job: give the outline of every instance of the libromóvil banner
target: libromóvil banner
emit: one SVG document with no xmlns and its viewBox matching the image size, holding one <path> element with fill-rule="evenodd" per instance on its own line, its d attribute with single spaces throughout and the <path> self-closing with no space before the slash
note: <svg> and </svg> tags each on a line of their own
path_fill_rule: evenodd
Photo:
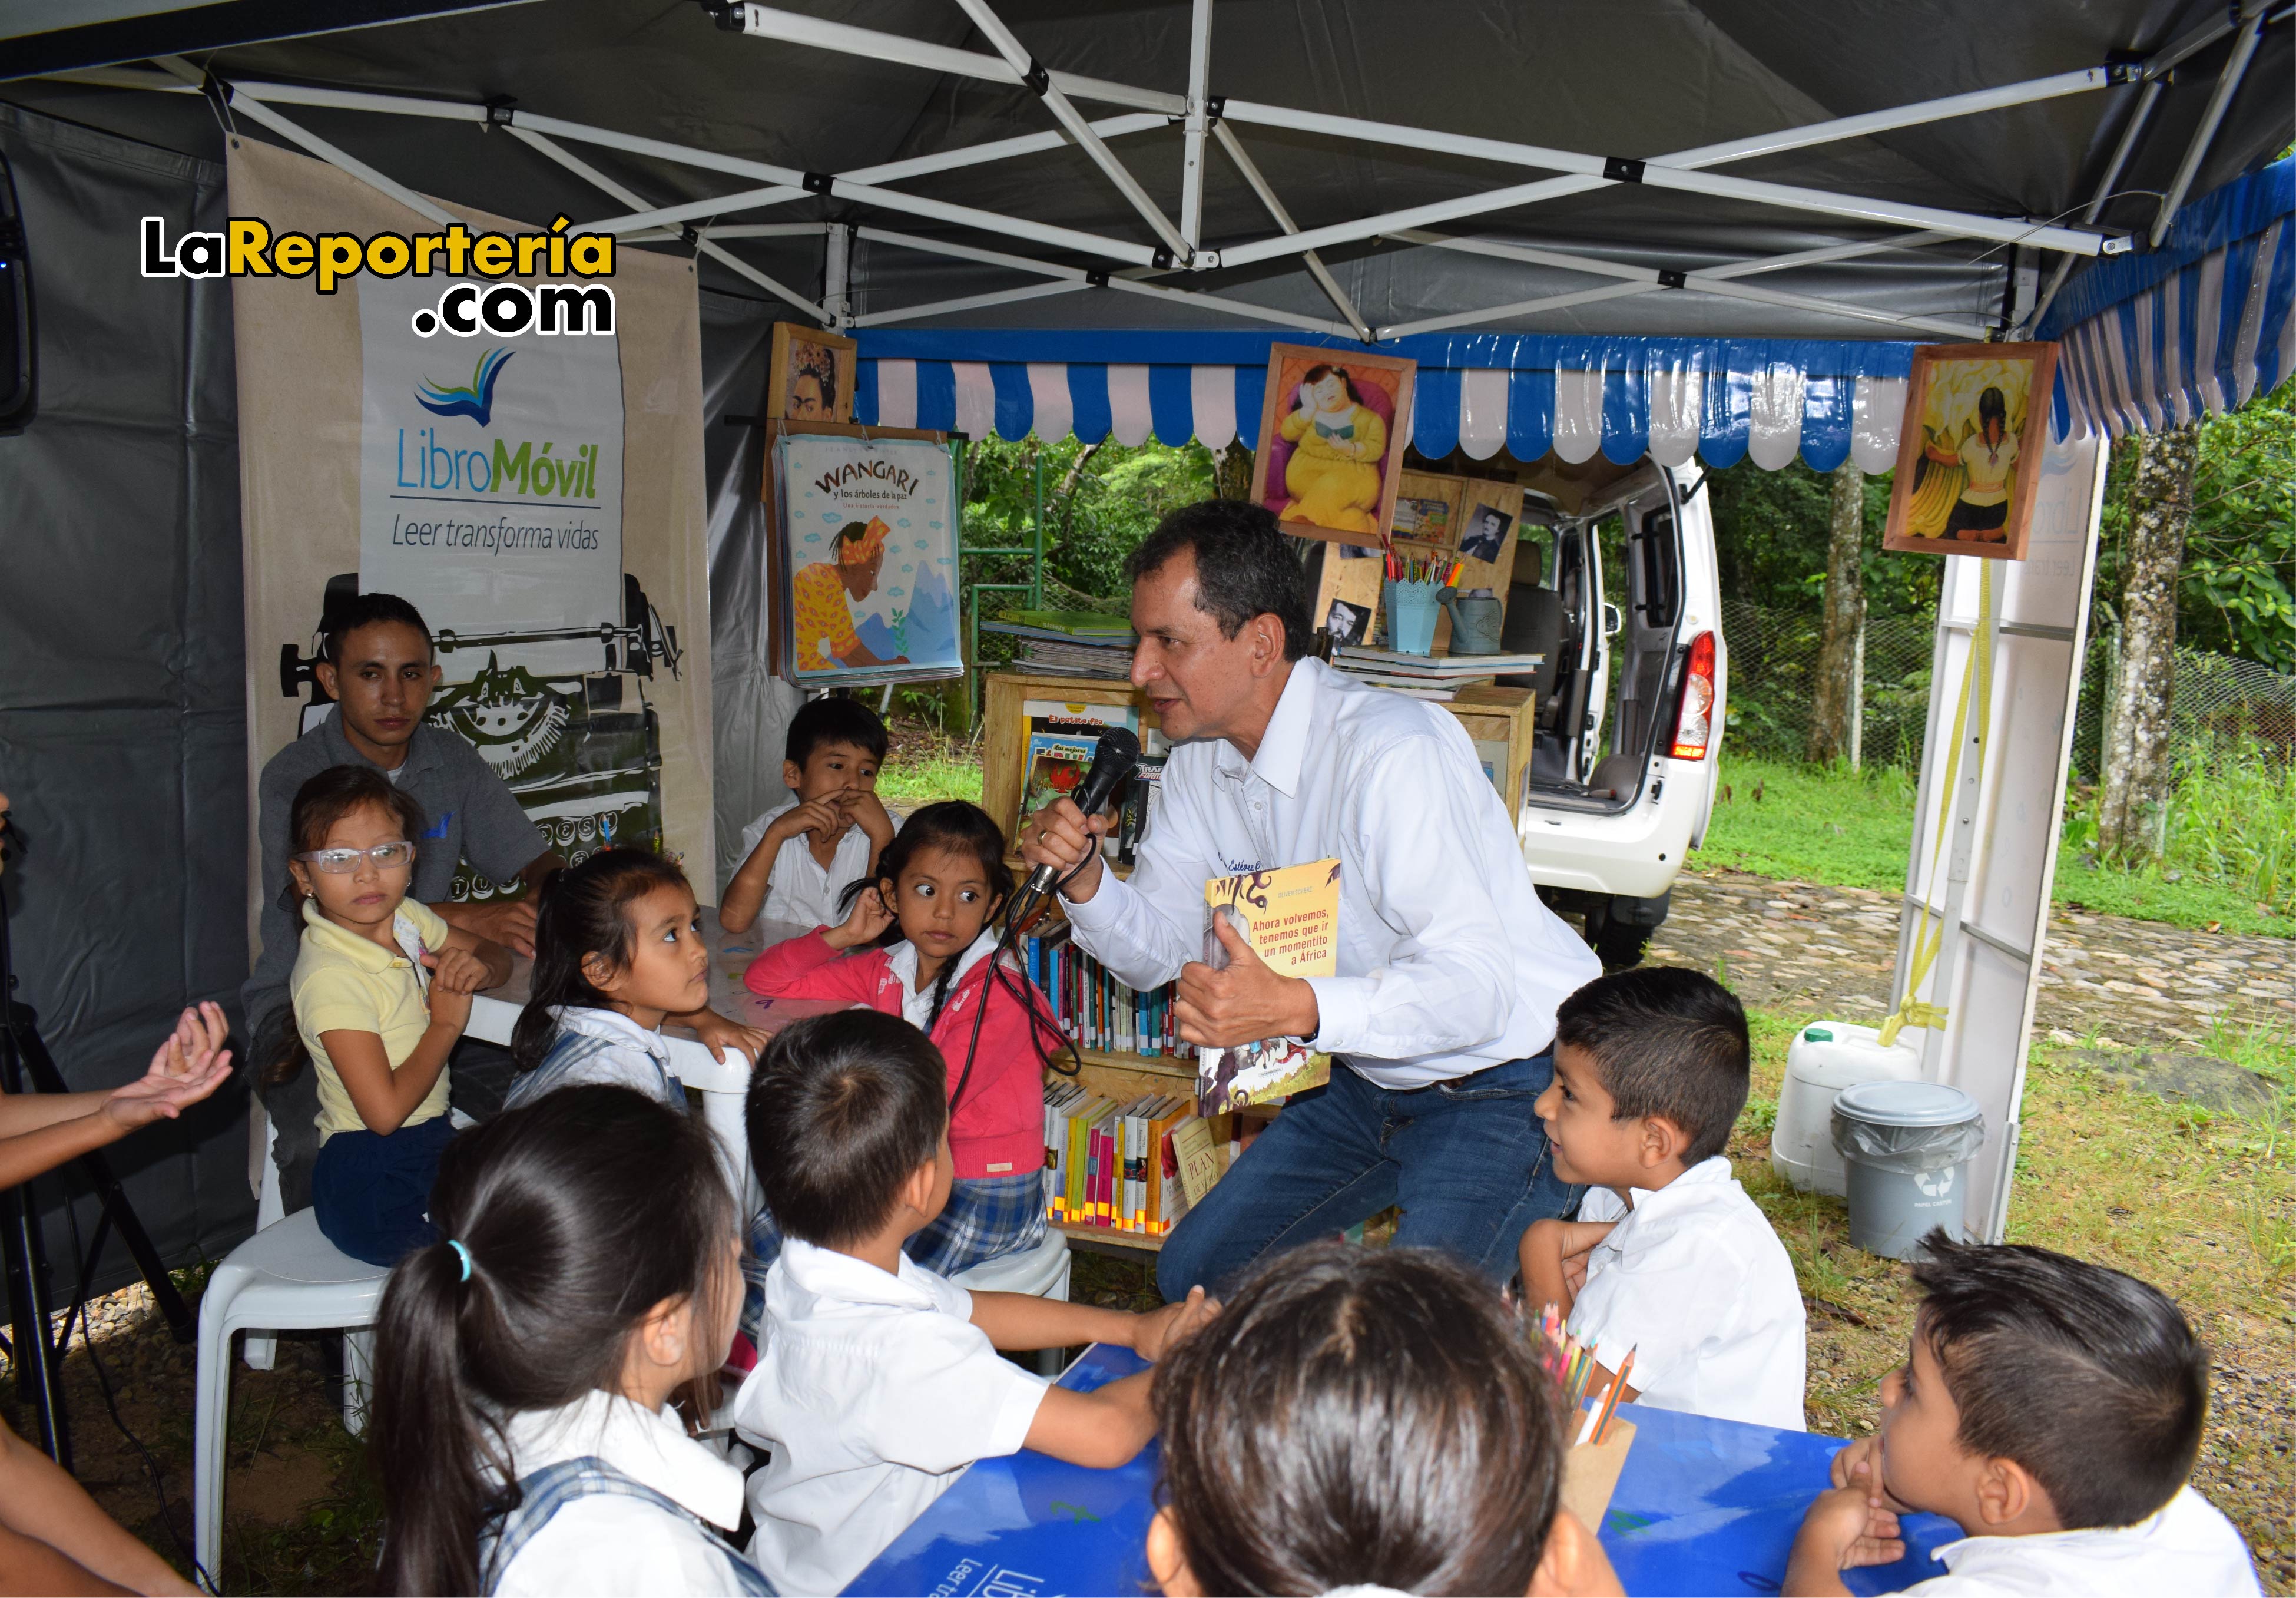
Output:
<svg viewBox="0 0 2296 1598">
<path fill-rule="evenodd" d="M 623 385 L 618 335 L 611 332 L 455 334 L 429 313 L 441 295 L 436 282 L 366 277 L 358 283 L 363 372 L 359 507 L 361 587 L 409 598 L 435 630 L 490 635 L 619 622 L 622 610 Z M 603 651 L 595 641 L 508 645 L 500 653 L 540 675 L 598 671 Z M 488 650 L 458 650 L 440 655 L 451 681 L 486 666 Z"/>
</svg>

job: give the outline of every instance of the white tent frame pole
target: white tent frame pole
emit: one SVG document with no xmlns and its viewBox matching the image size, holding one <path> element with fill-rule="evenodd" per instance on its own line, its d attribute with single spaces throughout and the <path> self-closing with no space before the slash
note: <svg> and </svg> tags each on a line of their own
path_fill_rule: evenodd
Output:
<svg viewBox="0 0 2296 1598">
<path fill-rule="evenodd" d="M 2114 188 L 2135 150 L 2165 86 L 2165 78 L 2147 78 L 2128 124 L 2092 199 L 2083 211 L 2084 223 L 2094 223 L 2113 194 Z M 2020 330 L 2021 334 L 2038 326 L 2075 265 L 2075 257 L 2061 254 L 2047 287 Z"/>
<path fill-rule="evenodd" d="M 463 220 L 423 196 L 284 117 L 256 96 L 239 92 L 235 86 L 221 79 L 234 113 L 242 113 L 435 224 L 448 227 Z M 197 91 L 206 79 L 201 70 L 176 55 L 156 58 L 161 67 Z"/>
<path fill-rule="evenodd" d="M 952 313 L 1081 291 L 1090 285 L 1080 280 L 1033 283 L 1025 286 L 906 307 L 853 317 L 849 325 L 855 328 L 868 327 L 935 315 Z"/>
<path fill-rule="evenodd" d="M 837 184 L 882 184 L 1070 146 L 1073 142 L 1065 130 L 1055 129 L 888 163 L 832 176 Z M 806 198 L 808 191 L 785 185 L 775 185 L 642 211 L 586 225 L 587 230 L 619 235 L 649 227 L 673 227 L 700 217 L 727 215 Z M 1105 138 L 1168 126 L 1168 119 L 1150 113 L 1128 113 L 1091 124 Z"/>
<path fill-rule="evenodd" d="M 831 179 L 835 196 L 988 233 L 1020 238 L 1141 266 L 1154 265 L 1154 251 L 1145 246 L 1077 230 L 931 200 L 865 184 Z M 523 111 L 515 113 L 510 126 L 523 126 L 539 133 L 682 164 L 757 178 L 772 185 L 802 186 L 807 175 L 793 169 Z"/>
<path fill-rule="evenodd" d="M 2245 26 L 2222 68 L 2202 118 L 2185 152 L 2169 189 L 2161 199 L 2160 210 L 2150 233 L 2150 244 L 2157 249 L 2165 239 L 2216 135 L 2259 45 L 2266 21 L 2261 9 Z"/>
<path fill-rule="evenodd" d="M 1213 128 L 1218 143 L 1280 228 L 1287 235 L 1298 233 L 1298 227 L 1265 177 L 1224 119 Z M 1358 339 L 1365 342 L 1373 342 L 1373 333 L 1367 322 L 1333 277 L 1316 251 L 1304 251 L 1303 259 L 1308 270 L 1330 299 Z"/>
<path fill-rule="evenodd" d="M 1047 109 L 1155 233 L 1177 262 L 1185 263 L 1193 252 L 1191 244 L 1105 143 L 1093 130 L 1089 122 L 1046 71 L 1035 83 L 1029 80 L 1039 73 L 1035 59 L 997 16 L 987 0 L 956 0 L 961 7 L 1009 64 L 1023 74 L 1023 82 L 1037 92 Z"/>
<path fill-rule="evenodd" d="M 1094 275 L 1081 268 L 863 225 L 857 233 L 864 240 L 1044 276 L 1079 286 L 1091 286 Z M 1140 281 L 1125 276 L 1109 275 L 1102 286 L 1119 292 L 1204 306 L 1234 316 L 1344 337 L 1352 336 L 1354 331 L 1342 324 L 1238 301 L 1218 295 Z M 854 318 L 858 327 L 1003 301 L 974 295 L 962 303 L 951 301 L 920 307 L 907 307 Z M 1035 297 L 1015 292 L 1011 298 Z"/>
<path fill-rule="evenodd" d="M 1684 273 L 1679 288 L 1716 296 L 1805 309 L 1974 341 L 1983 337 L 1988 329 L 1979 325 L 1886 311 L 1851 303 L 1762 288 L 1706 271 Z M 1393 235 L 1408 242 L 1511 260 L 1618 278 L 1636 285 L 1635 292 L 1660 292 L 1667 287 L 1658 269 L 1495 241 L 1460 239 L 1412 230 Z M 1441 331 L 1503 316 L 1518 316 L 1534 309 L 1558 309 L 1554 296 L 1504 306 L 1464 311 L 1378 330 L 1382 341 L 1414 334 Z M 1887 249 L 1887 244 L 1842 246 L 1777 259 L 1788 265 L 1812 254 L 1836 256 L 1842 251 Z M 1770 261 L 1735 263 L 1736 273 L 1749 274 L 1768 268 Z M 1584 303 L 1584 297 L 1569 296 L 1563 303 Z"/>
<path fill-rule="evenodd" d="M 841 224 L 818 221 L 795 223 L 734 224 L 713 227 L 707 230 L 709 237 L 718 240 L 757 239 L 808 236 L 819 236 Z M 665 242 L 684 238 L 682 228 L 663 227 L 619 235 L 623 243 Z"/>
<path fill-rule="evenodd" d="M 926 43 L 877 30 L 805 16 L 751 2 L 740 6 L 742 31 L 747 35 L 1017 86 L 1025 86 L 1021 72 L 998 56 Z M 1185 117 L 1186 107 L 1183 95 L 1140 88 L 1055 70 L 1050 72 L 1050 82 L 1070 98 L 1118 104 L 1172 117 Z"/>
<path fill-rule="evenodd" d="M 834 175 L 833 183 L 880 184 L 1065 147 L 1073 142 L 1064 130 L 1053 130 Z M 698 217 L 727 215 L 806 198 L 806 189 L 776 185 L 644 211 L 586 225 L 588 231 L 621 234 L 651 227 L 674 227 Z M 1166 126 L 1168 119 L 1147 113 L 1128 113 L 1092 125 L 1104 136 L 1115 136 Z"/>
<path fill-rule="evenodd" d="M 1200 243 L 1203 182 L 1205 174 L 1207 116 L 1206 105 L 1211 23 L 1211 0 L 1193 0 L 1190 37 L 1190 57 L 1184 128 L 1184 154 L 1179 229 L 1191 255 Z"/>
<path fill-rule="evenodd" d="M 851 317 L 850 283 L 851 246 L 854 241 L 851 230 L 848 226 L 832 224 L 824 235 L 824 306 L 829 327 L 834 328 L 849 325 Z"/>
<path fill-rule="evenodd" d="M 511 123 L 506 130 L 539 153 L 596 187 L 625 205 L 641 205 L 644 202 L 633 192 L 567 151 L 539 131 Z M 817 321 L 826 324 L 829 318 L 825 309 L 736 256 L 709 238 L 697 239 L 696 250 L 773 294 L 806 311 Z"/>
<path fill-rule="evenodd" d="M 1699 269 L 1699 276 L 1707 279 L 1724 280 L 1898 251 L 1910 251 L 1946 241 L 1949 235 L 1933 233 L 1914 233 L 1880 240 L 1820 247 L 1780 256 L 1764 258 Z"/>
</svg>

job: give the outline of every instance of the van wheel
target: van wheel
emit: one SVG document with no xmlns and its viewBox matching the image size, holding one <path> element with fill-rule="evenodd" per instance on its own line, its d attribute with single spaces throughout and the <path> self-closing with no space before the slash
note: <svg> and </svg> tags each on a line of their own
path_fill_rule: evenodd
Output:
<svg viewBox="0 0 2296 1598">
<path fill-rule="evenodd" d="M 1584 917 L 1584 937 L 1608 972 L 1632 968 L 1641 962 L 1655 927 L 1634 923 L 1617 915 L 1612 902 L 1605 898 L 1589 908 Z"/>
</svg>

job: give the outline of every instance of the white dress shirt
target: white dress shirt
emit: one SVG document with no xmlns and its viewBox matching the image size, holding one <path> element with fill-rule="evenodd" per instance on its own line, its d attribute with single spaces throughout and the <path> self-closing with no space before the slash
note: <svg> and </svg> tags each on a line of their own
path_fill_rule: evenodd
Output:
<svg viewBox="0 0 2296 1598">
<path fill-rule="evenodd" d="M 1734 1178 L 1728 1158 L 1718 1154 L 1656 1190 L 1632 1189 L 1630 1211 L 1610 1188 L 1591 1188 L 1581 1203 L 1578 1221 L 1619 1223 L 1589 1256 L 1586 1281 L 1569 1315 L 1569 1328 L 1614 1373 L 1631 1348 L 1636 1358 L 1628 1381 L 1643 1404 L 1791 1430 L 1805 1430 L 1806 1314 L 1790 1258 L 1762 1213 Z"/>
<path fill-rule="evenodd" d="M 734 1421 L 742 1438 L 770 1451 L 770 1461 L 750 1478 L 749 1501 L 758 1528 L 749 1552 L 773 1586 L 783 1593 L 826 1594 L 840 1591 L 978 1458 L 1010 1455 L 1021 1446 L 1049 1383 L 1000 1356 L 970 1317 L 971 1294 L 903 1256 L 898 1278 L 858 1259 L 787 1239 L 766 1281 L 761 1355 L 734 1401 Z"/>
<path fill-rule="evenodd" d="M 1161 803 L 1128 884 L 1105 870 L 1091 900 L 1066 906 L 1078 943 L 1133 988 L 1154 989 L 1201 955 L 1207 880 L 1335 857 L 1342 863 L 1337 976 L 1310 978 L 1321 1020 L 1315 1043 L 1382 1087 L 1412 1090 L 1541 1052 L 1552 1041 L 1558 1002 L 1602 973 L 1597 957 L 1536 896 L 1507 809 L 1490 783 L 1462 725 L 1443 707 L 1356 681 L 1311 658 L 1296 662 L 1255 756 L 1249 762 L 1226 740 L 1195 740 L 1173 748 L 1161 778 Z"/>
<path fill-rule="evenodd" d="M 633 1594 L 717 1594 L 729 1591 L 726 1561 L 740 1557 L 690 1523 L 644 1501 L 614 1495 L 595 1495 L 572 1500 L 556 1512 L 504 1570 L 496 1590 L 502 1598 L 557 1598 L 567 1594 L 623 1598 Z M 673 1410 L 650 1413 L 627 1399 L 595 1390 L 564 1408 L 512 1415 L 506 1429 L 515 1473 L 521 1478 L 562 1461 L 594 1456 L 728 1533 L 738 1528 L 742 1507 L 742 1471 L 687 1434 Z"/>
<path fill-rule="evenodd" d="M 758 916 L 761 920 L 791 923 L 808 930 L 816 926 L 841 926 L 847 912 L 839 902 L 847 885 L 867 876 L 872 845 L 867 832 L 855 823 L 840 835 L 831 865 L 825 870 L 812 853 L 808 837 L 802 833 L 783 842 L 771 867 L 767 893 Z M 743 862 L 757 851 L 772 822 L 798 806 L 795 797 L 761 815 L 745 829 L 742 839 Z M 900 818 L 892 818 L 898 832 Z"/>
<path fill-rule="evenodd" d="M 1936 1598 L 2161 1598 L 2165 1595 L 2217 1598 L 2256 1598 L 2262 1592 L 2251 1559 L 2239 1532 L 2220 1512 L 2187 1485 L 2157 1514 L 2133 1526 L 2014 1536 L 1978 1536 L 1944 1545 L 1934 1552 L 1951 1573 L 1915 1584 L 1905 1593 Z"/>
<path fill-rule="evenodd" d="M 504 1097 L 504 1108 L 517 1108 L 560 1088 L 583 1084 L 627 1086 L 684 1112 L 688 1108 L 682 1083 L 671 1067 L 667 1043 L 658 1030 L 643 1027 L 632 1017 L 611 1009 L 565 1005 L 553 1009 L 557 1032 L 543 1059 L 533 1070 L 518 1074 Z"/>
</svg>

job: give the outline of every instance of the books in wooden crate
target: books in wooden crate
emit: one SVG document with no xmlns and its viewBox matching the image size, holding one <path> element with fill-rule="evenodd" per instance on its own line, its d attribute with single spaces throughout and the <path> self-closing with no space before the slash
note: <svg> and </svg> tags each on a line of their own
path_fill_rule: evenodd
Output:
<svg viewBox="0 0 2296 1598">
<path fill-rule="evenodd" d="M 1259 958 L 1281 975 L 1305 977 L 1336 974 L 1341 864 L 1335 858 L 1212 879 L 1206 884 L 1205 963 L 1224 969 L 1231 956 L 1215 931 L 1215 921 L 1224 919 L 1242 935 Z M 1204 1116 L 1276 1100 L 1329 1083 L 1331 1058 L 1296 1038 L 1270 1038 L 1239 1046 L 1198 1049 L 1198 1111 Z"/>
</svg>

